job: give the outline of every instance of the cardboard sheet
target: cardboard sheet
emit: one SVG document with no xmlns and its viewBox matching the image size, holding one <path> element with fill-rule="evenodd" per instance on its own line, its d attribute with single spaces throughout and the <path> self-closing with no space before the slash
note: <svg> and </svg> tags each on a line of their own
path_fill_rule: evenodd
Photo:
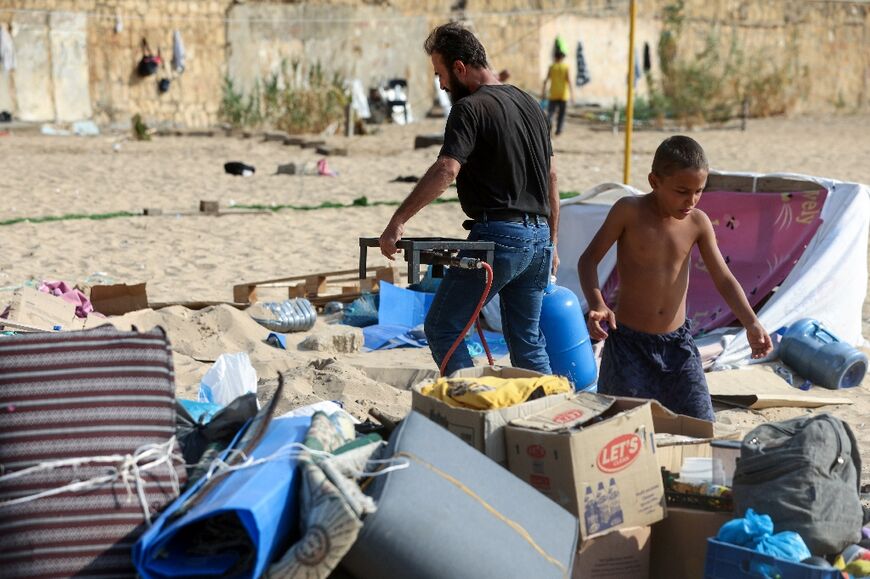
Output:
<svg viewBox="0 0 870 579">
<path fill-rule="evenodd" d="M 133 285 L 121 284 L 92 286 L 90 290 L 90 299 L 95 311 L 107 316 L 112 315 L 122 315 L 134 311 L 149 308 L 145 282 Z"/>
<path fill-rule="evenodd" d="M 714 401 L 751 409 L 761 409 L 775 407 L 792 407 L 815 408 L 832 404 L 853 404 L 846 394 L 815 387 L 810 391 L 804 392 L 790 385 L 772 370 L 776 364 L 752 365 L 743 369 L 708 372 L 706 377 L 710 393 Z"/>
</svg>

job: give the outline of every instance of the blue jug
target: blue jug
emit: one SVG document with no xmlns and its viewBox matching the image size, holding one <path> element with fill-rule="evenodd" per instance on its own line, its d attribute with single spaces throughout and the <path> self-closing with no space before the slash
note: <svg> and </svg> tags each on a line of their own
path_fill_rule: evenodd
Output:
<svg viewBox="0 0 870 579">
<path fill-rule="evenodd" d="M 868 360 L 866 355 L 850 345 L 841 341 L 816 320 L 807 318 L 796 321 L 788 328 L 783 336 L 779 352 L 780 358 L 800 375 L 814 383 L 830 389 L 849 388 L 859 385 L 867 370 Z"/>
<path fill-rule="evenodd" d="M 550 359 L 551 368 L 554 374 L 565 376 L 571 381 L 576 391 L 596 392 L 597 368 L 592 347 L 579 299 L 570 289 L 556 285 L 554 280 L 550 282 L 544 293 L 541 313 L 540 326 L 546 341 L 546 351 Z"/>
</svg>

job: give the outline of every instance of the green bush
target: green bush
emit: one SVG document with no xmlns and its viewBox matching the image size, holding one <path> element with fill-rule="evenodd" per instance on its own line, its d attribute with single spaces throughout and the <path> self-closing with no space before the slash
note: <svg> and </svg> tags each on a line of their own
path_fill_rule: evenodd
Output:
<svg viewBox="0 0 870 579">
<path fill-rule="evenodd" d="M 747 53 L 740 44 L 735 33 L 728 45 L 716 32 L 715 28 L 707 36 L 704 48 L 695 54 L 683 55 L 678 48 L 685 20 L 683 0 L 679 0 L 663 9 L 663 28 L 658 44 L 661 78 L 657 79 L 648 74 L 649 95 L 636 104 L 636 119 L 657 119 L 672 118 L 689 125 L 707 122 L 722 122 L 740 115 L 745 101 L 750 116 L 767 116 L 786 113 L 794 105 L 806 79 L 806 72 L 792 74 L 786 64 L 779 64 L 766 53 Z"/>
<path fill-rule="evenodd" d="M 303 73 L 300 62 L 296 61 L 290 66 L 284 61 L 281 70 L 257 82 L 251 94 L 245 95 L 235 87 L 231 79 L 225 78 L 220 118 L 236 128 L 256 128 L 264 126 L 274 127 L 292 134 L 320 132 L 333 123 L 343 121 L 348 98 L 343 77 L 336 73 L 329 75 L 318 62 Z"/>
</svg>

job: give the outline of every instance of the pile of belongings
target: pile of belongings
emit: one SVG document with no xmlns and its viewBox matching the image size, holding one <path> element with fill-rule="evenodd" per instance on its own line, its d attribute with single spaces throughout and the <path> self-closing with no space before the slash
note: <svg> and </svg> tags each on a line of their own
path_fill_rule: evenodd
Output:
<svg viewBox="0 0 870 579">
<path fill-rule="evenodd" d="M 422 414 L 411 413 L 391 430 L 372 422 L 360 423 L 334 403 L 324 402 L 277 415 L 284 382 L 260 409 L 256 394 L 248 391 L 226 404 L 175 400 L 171 348 L 163 330 L 122 331 L 108 326 L 78 332 L 22 334 L 0 340 L 0 532 L 3 536 L 3 577 L 107 575 L 152 578 L 208 576 L 296 578 L 325 578 L 336 572 L 359 579 L 392 576 L 439 577 L 478 577 L 482 565 L 494 576 L 567 577 L 571 571 L 578 543 L 578 519 Z M 506 550 L 518 556 L 509 560 L 498 555 Z"/>
</svg>

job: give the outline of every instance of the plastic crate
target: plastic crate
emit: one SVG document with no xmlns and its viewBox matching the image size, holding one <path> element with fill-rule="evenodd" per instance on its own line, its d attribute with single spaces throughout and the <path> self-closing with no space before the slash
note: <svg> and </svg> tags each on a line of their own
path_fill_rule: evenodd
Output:
<svg viewBox="0 0 870 579">
<path fill-rule="evenodd" d="M 772 579 L 842 579 L 840 572 L 835 569 L 826 569 L 798 563 L 781 560 L 743 547 L 718 541 L 710 537 L 708 541 L 704 579 L 732 579 L 768 577 Z M 753 574 L 750 569 L 753 562 L 759 562 L 770 566 L 770 573 L 766 575 Z"/>
<path fill-rule="evenodd" d="M 665 497 L 667 506 L 692 508 L 702 510 L 714 512 L 734 512 L 734 507 L 733 498 L 729 496 L 720 497 L 701 495 L 693 495 L 666 490 Z"/>
</svg>

